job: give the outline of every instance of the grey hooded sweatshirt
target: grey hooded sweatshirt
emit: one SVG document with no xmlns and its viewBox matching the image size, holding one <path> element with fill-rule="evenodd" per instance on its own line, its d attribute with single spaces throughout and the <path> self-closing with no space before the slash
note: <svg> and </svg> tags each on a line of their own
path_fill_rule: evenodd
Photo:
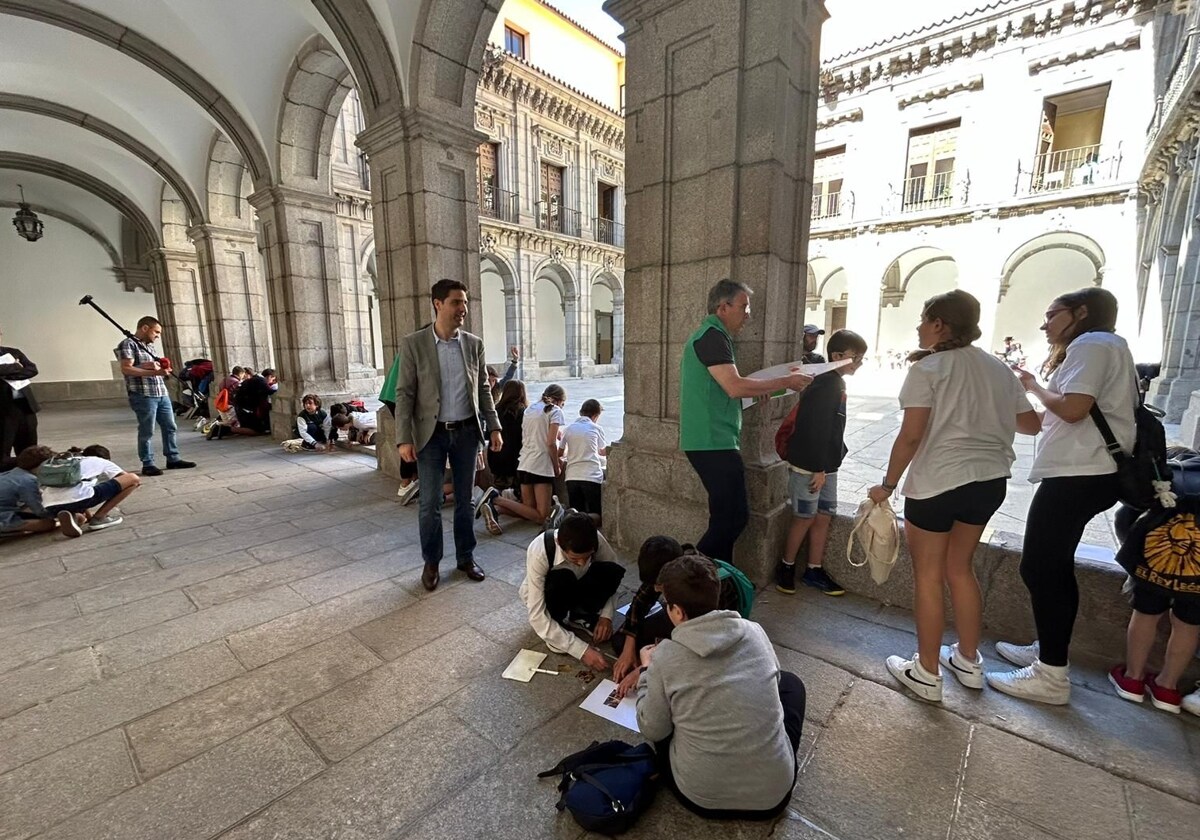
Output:
<svg viewBox="0 0 1200 840">
<path fill-rule="evenodd" d="M 714 611 L 676 626 L 671 638 L 658 644 L 648 668 L 640 675 L 637 690 L 637 719 L 642 736 L 657 743 L 673 733 L 669 760 L 678 789 L 693 803 L 708 809 L 768 810 L 782 802 L 795 781 L 796 759 L 785 730 L 778 690 L 780 667 L 774 651 L 761 625 L 741 618 L 736 611 Z"/>
</svg>

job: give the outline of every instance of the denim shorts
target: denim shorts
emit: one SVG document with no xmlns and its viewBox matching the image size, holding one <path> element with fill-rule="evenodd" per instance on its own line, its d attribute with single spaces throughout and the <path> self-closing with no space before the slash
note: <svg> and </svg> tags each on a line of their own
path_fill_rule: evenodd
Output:
<svg viewBox="0 0 1200 840">
<path fill-rule="evenodd" d="M 818 513 L 834 516 L 837 509 L 837 472 L 826 473 L 825 482 L 820 491 L 814 493 L 810 488 L 812 475 L 789 469 L 789 492 L 792 512 L 795 517 L 805 519 L 812 518 Z"/>
</svg>

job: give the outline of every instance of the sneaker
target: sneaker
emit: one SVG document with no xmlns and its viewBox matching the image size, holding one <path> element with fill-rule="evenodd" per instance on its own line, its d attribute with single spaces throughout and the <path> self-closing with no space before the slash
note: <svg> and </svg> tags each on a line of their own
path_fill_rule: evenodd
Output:
<svg viewBox="0 0 1200 840">
<path fill-rule="evenodd" d="M 571 613 L 563 623 L 567 627 L 574 630 L 578 630 L 591 636 L 593 632 L 598 619 L 597 615 L 584 615 Z"/>
<path fill-rule="evenodd" d="M 1051 673 L 1040 660 L 1035 660 L 1033 664 L 1010 672 L 990 672 L 985 675 L 986 681 L 993 689 L 1017 698 L 1054 705 L 1065 705 L 1069 703 L 1071 686 L 1066 674 L 1065 668 L 1058 674 Z"/>
<path fill-rule="evenodd" d="M 552 508 L 546 522 L 546 530 L 555 530 L 558 528 L 566 514 L 566 510 L 559 500 L 556 494 L 552 498 Z"/>
<path fill-rule="evenodd" d="M 1195 715 L 1200 716 L 1200 681 L 1196 686 L 1196 690 L 1182 698 L 1181 706 L 1183 710 Z"/>
<path fill-rule="evenodd" d="M 98 531 L 123 523 L 123 518 L 114 511 L 103 517 L 94 517 L 87 523 L 87 531 Z"/>
<path fill-rule="evenodd" d="M 474 515 L 477 520 L 483 513 L 484 508 L 488 507 L 488 503 L 494 498 L 500 494 L 494 487 L 490 487 L 486 490 L 482 491 L 474 501 Z"/>
<path fill-rule="evenodd" d="M 803 583 L 819 590 L 830 596 L 840 596 L 845 594 L 845 590 L 821 567 L 807 567 L 802 576 Z"/>
<path fill-rule="evenodd" d="M 163 475 L 163 471 L 152 463 L 150 464 L 144 464 L 140 474 L 143 476 L 159 476 Z"/>
<path fill-rule="evenodd" d="M 1006 642 L 997 642 L 995 648 L 998 655 L 1012 664 L 1022 668 L 1032 665 L 1038 658 L 1040 654 L 1040 643 L 1036 640 L 1029 645 L 1018 645 Z"/>
<path fill-rule="evenodd" d="M 1181 708 L 1183 696 L 1179 690 L 1162 687 L 1156 683 L 1156 674 L 1147 674 L 1145 681 L 1145 688 L 1152 704 L 1156 708 L 1174 714 L 1178 714 Z"/>
<path fill-rule="evenodd" d="M 520 500 L 515 489 L 509 488 L 501 492 L 500 497 L 513 502 L 520 502 Z"/>
<path fill-rule="evenodd" d="M 408 485 L 400 487 L 397 492 L 400 502 L 402 506 L 407 506 L 417 497 L 419 490 L 419 484 L 418 480 L 414 479 Z"/>
<path fill-rule="evenodd" d="M 776 568 L 776 589 L 780 592 L 786 594 L 794 594 L 796 591 L 795 576 L 795 564 L 789 564 L 781 561 Z"/>
<path fill-rule="evenodd" d="M 499 536 L 503 534 L 503 530 L 498 521 L 494 510 L 490 504 L 484 504 L 481 510 L 488 532 L 494 536 Z"/>
<path fill-rule="evenodd" d="M 1124 663 L 1114 666 L 1108 673 L 1108 679 L 1118 696 L 1125 700 L 1139 704 L 1143 702 L 1146 688 L 1144 680 L 1131 678 L 1126 673 Z"/>
<path fill-rule="evenodd" d="M 944 645 L 940 648 L 939 657 L 939 663 L 965 687 L 976 689 L 984 688 L 983 665 L 983 660 L 978 650 L 974 661 L 966 659 L 959 651 L 958 642 L 951 645 Z"/>
<path fill-rule="evenodd" d="M 168 470 L 173 469 L 186 469 L 195 467 L 197 463 L 184 460 L 167 461 L 166 467 Z"/>
<path fill-rule="evenodd" d="M 942 676 L 931 674 L 921 666 L 918 655 L 914 654 L 912 660 L 906 660 L 899 656 L 889 656 L 886 662 L 887 669 L 895 679 L 921 699 L 931 702 L 940 702 L 942 698 Z"/>
<path fill-rule="evenodd" d="M 63 535 L 69 538 L 77 538 L 83 535 L 83 528 L 76 519 L 74 514 L 68 511 L 62 511 L 57 514 L 56 518 Z"/>
</svg>

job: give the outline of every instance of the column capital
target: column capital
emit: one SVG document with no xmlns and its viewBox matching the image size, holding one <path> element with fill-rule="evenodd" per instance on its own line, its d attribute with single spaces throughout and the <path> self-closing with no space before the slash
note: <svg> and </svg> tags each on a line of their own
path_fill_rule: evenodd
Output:
<svg viewBox="0 0 1200 840">
<path fill-rule="evenodd" d="M 207 239 L 223 239 L 237 241 L 257 245 L 257 232 L 252 229 L 247 230 L 220 226 L 208 223 L 190 226 L 186 232 L 190 240 L 197 242 Z"/>
<path fill-rule="evenodd" d="M 282 185 L 274 185 L 255 191 L 246 199 L 260 214 L 277 205 L 307 206 L 320 211 L 336 213 L 337 199 L 332 194 L 314 193 Z"/>
<path fill-rule="evenodd" d="M 148 254 L 167 260 L 185 261 L 196 262 L 198 259 L 197 251 L 191 250 L 165 247 L 151 249 Z"/>
<path fill-rule="evenodd" d="M 425 139 L 474 152 L 479 145 L 489 139 L 487 135 L 457 121 L 452 121 L 419 109 L 407 108 L 396 115 L 387 118 L 360 133 L 355 142 L 369 156 L 378 154 L 401 143 L 415 139 Z"/>
</svg>

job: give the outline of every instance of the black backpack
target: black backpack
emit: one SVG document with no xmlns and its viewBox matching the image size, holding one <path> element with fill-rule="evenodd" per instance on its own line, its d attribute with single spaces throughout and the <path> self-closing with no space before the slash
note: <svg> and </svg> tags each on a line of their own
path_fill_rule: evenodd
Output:
<svg viewBox="0 0 1200 840">
<path fill-rule="evenodd" d="M 562 774 L 558 789 L 561 795 L 556 807 L 559 811 L 568 810 L 579 825 L 586 830 L 606 835 L 620 834 L 630 829 L 652 803 L 658 788 L 658 775 L 655 754 L 649 742 L 634 747 L 618 739 L 602 743 L 594 741 L 589 747 L 565 757 L 554 767 L 538 774 L 538 779 Z"/>
<path fill-rule="evenodd" d="M 1172 473 L 1168 465 L 1165 431 L 1159 419 L 1139 400 L 1134 414 L 1135 424 L 1135 441 L 1132 455 L 1124 452 L 1098 406 L 1094 403 L 1089 413 L 1104 440 L 1106 448 L 1116 464 L 1119 483 L 1119 500 L 1138 510 L 1148 510 L 1155 505 L 1154 481 L 1171 481 Z"/>
</svg>

